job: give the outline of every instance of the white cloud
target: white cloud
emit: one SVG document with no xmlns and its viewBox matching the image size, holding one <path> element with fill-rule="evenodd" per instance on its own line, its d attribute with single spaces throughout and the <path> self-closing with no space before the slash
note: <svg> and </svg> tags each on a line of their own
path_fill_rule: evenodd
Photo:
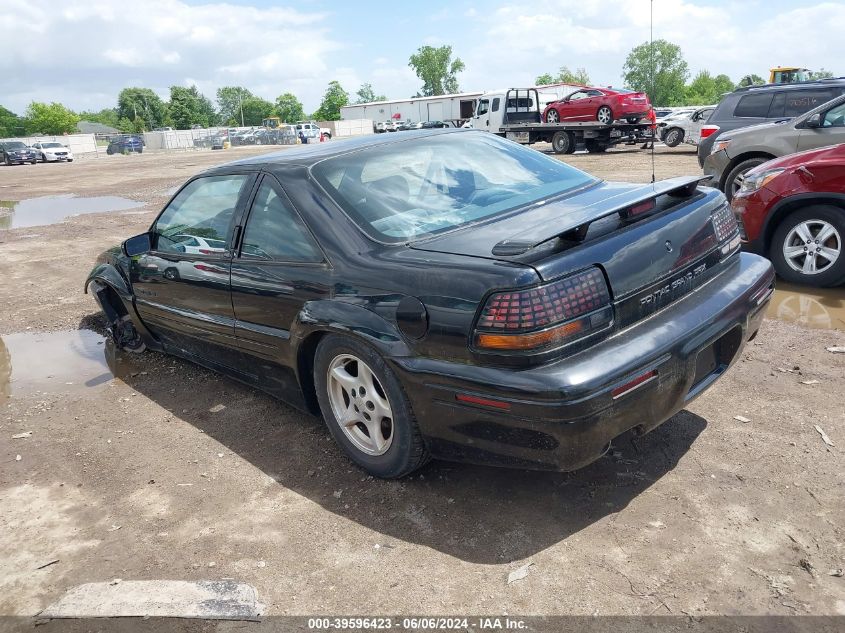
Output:
<svg viewBox="0 0 845 633">
<path fill-rule="evenodd" d="M 282 8 L 258 8 L 221 3 L 192 6 L 178 0 L 148 0 L 134 5 L 129 16 L 122 0 L 64 0 L 59 11 L 54 0 L 3 0 L 4 7 L 0 16 L 0 37 L 5 52 L 0 57 L 0 93 L 3 105 L 21 113 L 31 100 L 62 101 L 74 109 L 99 108 L 114 105 L 119 89 L 135 85 L 149 87 L 166 97 L 170 85 L 184 85 L 189 76 L 212 100 L 217 86 L 234 84 L 243 85 L 269 100 L 284 92 L 295 90 L 310 110 L 316 107 L 332 72 L 333 58 L 343 46 L 329 35 L 326 14 Z"/>
</svg>

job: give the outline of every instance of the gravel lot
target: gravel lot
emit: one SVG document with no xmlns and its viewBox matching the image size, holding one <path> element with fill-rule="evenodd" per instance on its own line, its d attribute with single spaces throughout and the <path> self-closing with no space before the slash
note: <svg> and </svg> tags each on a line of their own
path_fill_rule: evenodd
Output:
<svg viewBox="0 0 845 633">
<path fill-rule="evenodd" d="M 144 205 L 128 211 L 80 215 L 59 224 L 0 230 L 0 555 L 0 614 L 33 615 L 78 584 L 112 580 L 233 578 L 254 585 L 269 614 L 689 614 L 845 614 L 845 579 L 830 572 L 845 567 L 843 448 L 845 444 L 845 355 L 826 352 L 826 346 L 845 345 L 843 331 L 807 329 L 768 319 L 740 363 L 691 407 L 642 439 L 623 438 L 606 457 L 579 472 L 564 474 L 511 471 L 437 462 L 401 482 L 373 481 L 345 460 L 318 419 L 302 415 L 260 393 L 193 365 L 154 353 L 130 357 L 115 354 L 94 335 L 74 330 L 98 325 L 95 302 L 81 290 L 97 253 L 146 228 L 177 184 L 206 167 L 269 149 L 241 148 L 225 151 L 81 159 L 73 163 L 0 168 L 0 199 L 10 201 L 58 195 L 127 197 Z M 605 178 L 648 182 L 652 164 L 647 152 L 625 149 L 602 155 L 567 155 L 566 161 Z M 654 158 L 658 178 L 699 173 L 694 152 L 660 147 Z M 531 562 L 526 578 L 508 585 L 508 573 Z M 842 308 L 843 292 L 827 297 Z M 815 426 L 825 431 L 834 446 L 827 446 Z"/>
</svg>

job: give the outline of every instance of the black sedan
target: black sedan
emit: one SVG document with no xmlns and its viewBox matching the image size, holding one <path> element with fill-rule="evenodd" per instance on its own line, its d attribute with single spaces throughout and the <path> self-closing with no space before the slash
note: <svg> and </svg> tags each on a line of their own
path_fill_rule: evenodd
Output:
<svg viewBox="0 0 845 633">
<path fill-rule="evenodd" d="M 356 139 L 256 157 L 206 171 L 186 182 L 146 232 L 103 254 L 85 282 L 110 320 L 114 339 L 121 348 L 139 352 L 147 347 L 178 355 L 258 387 L 302 409 L 321 414 L 339 445 L 361 468 L 379 477 L 402 477 L 432 457 L 526 468 L 574 470 L 600 457 L 614 438 L 631 429 L 646 433 L 673 415 L 723 375 L 758 329 L 773 288 L 773 269 L 766 259 L 739 252 L 738 228 L 721 192 L 700 188 L 695 177 L 639 185 L 604 182 L 553 158 L 482 131 L 443 130 Z"/>
<path fill-rule="evenodd" d="M 34 164 L 39 160 L 39 152 L 20 141 L 6 141 L 0 143 L 0 159 L 5 165 L 20 164 L 27 162 Z"/>
</svg>

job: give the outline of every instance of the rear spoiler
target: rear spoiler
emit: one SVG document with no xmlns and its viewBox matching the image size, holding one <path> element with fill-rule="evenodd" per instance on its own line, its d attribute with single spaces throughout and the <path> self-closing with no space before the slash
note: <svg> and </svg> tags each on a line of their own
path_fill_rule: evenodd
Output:
<svg viewBox="0 0 845 633">
<path fill-rule="evenodd" d="M 620 196 L 621 200 L 615 201 L 606 208 L 598 209 L 594 205 L 574 211 L 561 218 L 561 224 L 555 224 L 550 226 L 548 222 L 539 223 L 511 237 L 497 243 L 492 250 L 492 254 L 498 256 L 515 256 L 523 254 L 548 241 L 565 235 L 575 241 L 583 241 L 590 224 L 604 218 L 618 213 L 623 220 L 629 219 L 628 213 L 632 208 L 655 199 L 663 194 L 681 198 L 693 196 L 700 182 L 708 178 L 704 176 L 671 178 L 653 183 L 634 190 L 626 195 Z M 637 215 L 637 219 L 643 216 Z"/>
</svg>

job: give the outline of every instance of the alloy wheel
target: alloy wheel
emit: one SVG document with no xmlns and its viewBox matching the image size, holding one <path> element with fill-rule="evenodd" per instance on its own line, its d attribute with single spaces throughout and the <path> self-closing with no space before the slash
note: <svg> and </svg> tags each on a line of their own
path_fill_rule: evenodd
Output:
<svg viewBox="0 0 845 633">
<path fill-rule="evenodd" d="M 548 123 L 555 123 L 559 122 L 559 115 L 557 111 L 552 109 L 547 112 L 546 119 Z"/>
<path fill-rule="evenodd" d="M 801 222 L 792 228 L 787 235 L 782 246 L 783 256 L 788 265 L 794 270 L 804 275 L 813 275 L 824 272 L 832 266 L 842 254 L 842 239 L 835 227 L 823 220 L 812 219 Z"/>
<path fill-rule="evenodd" d="M 327 372 L 327 385 L 328 395 L 333 414 L 341 429 L 354 446 L 366 454 L 376 456 L 386 453 L 390 447 L 393 439 L 393 412 L 385 390 L 369 366 L 359 358 L 350 354 L 342 354 L 335 357 L 329 364 Z"/>
<path fill-rule="evenodd" d="M 612 123 L 612 112 L 608 106 L 602 106 L 597 113 L 597 119 L 600 123 L 604 124 L 608 124 Z"/>
</svg>

